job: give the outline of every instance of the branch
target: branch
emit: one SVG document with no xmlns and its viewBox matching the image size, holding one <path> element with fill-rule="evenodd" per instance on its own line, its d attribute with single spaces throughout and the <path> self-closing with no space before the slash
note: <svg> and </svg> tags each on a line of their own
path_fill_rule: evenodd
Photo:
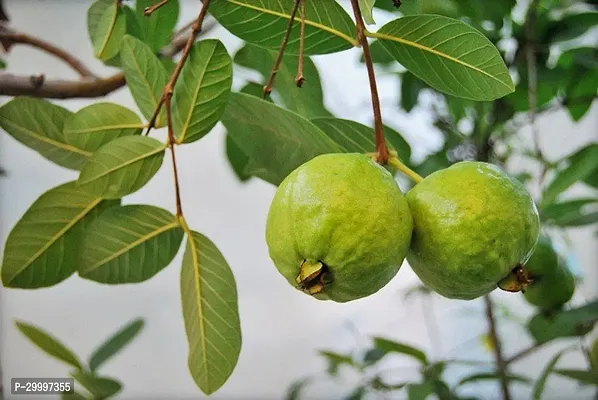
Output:
<svg viewBox="0 0 598 400">
<path fill-rule="evenodd" d="M 520 359 L 534 352 L 543 346 L 544 343 L 540 344 L 535 344 L 528 348 L 524 350 L 523 350 L 509 358 L 509 359 L 505 360 L 505 364 L 509 364 L 519 360 Z"/>
<path fill-rule="evenodd" d="M 266 84 L 263 89 L 263 98 L 265 98 L 272 92 L 272 88 L 274 84 L 275 78 L 280 66 L 289 38 L 300 1 L 301 0 L 294 0 L 294 4 L 281 46 L 268 80 Z"/>
<path fill-rule="evenodd" d="M 144 16 L 151 16 L 153 12 L 157 11 L 157 10 L 163 6 L 168 3 L 169 0 L 163 0 L 157 3 L 152 6 L 146 7 L 144 10 Z"/>
<path fill-rule="evenodd" d="M 389 156 L 389 151 L 387 147 L 384 135 L 380 103 L 371 55 L 367 38 L 365 34 L 366 29 L 363 21 L 361 11 L 359 7 L 358 0 L 351 0 L 353 10 L 356 21 L 357 37 L 363 49 L 365 63 L 367 68 L 371 92 L 372 104 L 375 122 L 377 162 L 384 165 L 388 162 Z"/>
<path fill-rule="evenodd" d="M 45 79 L 45 75 L 31 76 L 16 75 L 8 73 L 0 73 L 0 96 L 26 96 L 53 99 L 92 98 L 102 97 L 125 86 L 126 83 L 124 74 L 121 72 L 106 78 L 86 78 L 78 80 Z M 189 39 L 189 36 L 176 35 L 171 43 L 164 48 L 159 52 L 159 56 L 170 58 L 181 52 Z M 217 24 L 213 23 L 210 25 L 206 24 L 205 32 L 212 28 Z"/>
<path fill-rule="evenodd" d="M 489 326 L 489 333 L 492 340 L 497 371 L 500 377 L 501 388 L 503 395 L 503 400 L 510 400 L 511 398 L 509 390 L 508 381 L 506 377 L 506 363 L 503 357 L 502 348 L 502 344 L 498 336 L 494 314 L 492 301 L 487 294 L 484 298 L 486 309 L 486 315 Z"/>
<path fill-rule="evenodd" d="M 7 52 L 13 44 L 25 44 L 43 51 L 60 59 L 70 66 L 73 69 L 82 77 L 94 77 L 94 75 L 88 68 L 84 66 L 82 62 L 73 55 L 64 50 L 57 47 L 39 38 L 22 33 L 12 31 L 5 27 L 0 27 L 0 38 Z"/>
</svg>

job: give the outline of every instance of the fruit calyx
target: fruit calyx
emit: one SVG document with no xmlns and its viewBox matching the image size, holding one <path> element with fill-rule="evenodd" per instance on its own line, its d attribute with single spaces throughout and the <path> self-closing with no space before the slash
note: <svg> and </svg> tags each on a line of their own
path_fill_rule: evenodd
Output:
<svg viewBox="0 0 598 400">
<path fill-rule="evenodd" d="M 329 276 L 329 270 L 326 264 L 318 260 L 303 260 L 300 267 L 300 273 L 296 278 L 297 288 L 311 295 L 314 295 L 322 292 L 327 284 L 331 283 Z"/>
<path fill-rule="evenodd" d="M 530 284 L 534 282 L 522 265 L 517 265 L 507 276 L 499 281 L 497 285 L 501 290 L 509 292 L 524 292 Z"/>
</svg>

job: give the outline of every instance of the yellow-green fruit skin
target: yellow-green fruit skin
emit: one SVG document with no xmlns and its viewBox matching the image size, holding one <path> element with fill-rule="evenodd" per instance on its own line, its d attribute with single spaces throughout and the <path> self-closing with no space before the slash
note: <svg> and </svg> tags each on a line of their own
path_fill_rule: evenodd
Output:
<svg viewBox="0 0 598 400">
<path fill-rule="evenodd" d="M 317 156 L 299 167 L 286 177 L 277 190 L 268 213 L 266 228 L 266 239 L 270 256 L 278 270 L 292 286 L 297 286 L 295 280 L 299 273 L 302 260 L 320 261 L 327 265 L 333 282 L 326 285 L 322 293 L 313 296 L 318 299 L 346 302 L 369 296 L 384 287 L 397 273 L 405 258 L 412 235 L 413 223 L 405 197 L 390 173 L 365 155 L 351 153 L 347 154 L 328 154 Z"/>
<path fill-rule="evenodd" d="M 556 309 L 568 302 L 573 296 L 575 289 L 575 279 L 564 261 L 558 256 L 553 247 L 551 240 L 547 236 L 541 235 L 533 253 L 524 266 L 528 276 L 534 281 L 526 289 L 524 295 L 525 299 L 531 304 L 536 306 L 544 310 L 551 310 Z"/>
<path fill-rule="evenodd" d="M 427 287 L 447 298 L 469 300 L 488 294 L 497 287 L 497 282 L 503 278 L 516 266 L 527 261 L 535 246 L 539 233 L 539 215 L 532 198 L 521 183 L 508 175 L 495 165 L 483 162 L 463 161 L 431 174 L 409 191 L 406 196 L 414 219 L 414 233 L 407 259 L 413 270 Z"/>
</svg>

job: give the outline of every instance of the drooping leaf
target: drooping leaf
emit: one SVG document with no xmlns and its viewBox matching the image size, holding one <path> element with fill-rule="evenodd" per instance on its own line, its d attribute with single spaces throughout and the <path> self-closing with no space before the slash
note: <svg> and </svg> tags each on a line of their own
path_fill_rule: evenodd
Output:
<svg viewBox="0 0 598 400">
<path fill-rule="evenodd" d="M 567 109 L 572 119 L 577 122 L 581 120 L 586 115 L 593 103 L 598 97 L 598 73 L 597 69 L 592 71 L 585 71 L 580 78 L 573 81 L 571 86 L 567 89 Z"/>
<path fill-rule="evenodd" d="M 547 204 L 553 203 L 559 194 L 560 194 L 576 182 L 584 179 L 598 171 L 598 144 L 592 144 L 583 148 L 572 155 L 568 158 L 569 164 L 566 168 L 558 172 L 546 188 L 543 194 L 543 202 Z"/>
<path fill-rule="evenodd" d="M 598 301 L 594 301 L 580 307 L 558 312 L 553 315 L 545 315 L 540 312 L 530 319 L 526 325 L 529 332 L 537 344 L 545 343 L 558 338 L 572 337 L 576 337 L 584 335 L 591 331 L 593 327 L 598 320 Z"/>
<path fill-rule="evenodd" d="M 113 2 L 113 5 L 105 8 L 100 17 L 94 32 L 92 40 L 94 47 L 94 53 L 96 57 L 101 60 L 108 60 L 113 58 L 119 53 L 120 47 L 120 42 L 126 32 L 126 17 L 122 9 Z"/>
<path fill-rule="evenodd" d="M 15 324 L 21 333 L 29 339 L 35 345 L 49 355 L 78 369 L 83 369 L 79 361 L 72 351 L 55 338 L 37 327 L 26 323 L 17 321 Z"/>
<path fill-rule="evenodd" d="M 411 167 L 411 148 L 409 144 L 399 132 L 392 128 L 386 125 L 383 126 L 384 130 L 385 136 L 387 140 L 397 153 L 400 160 L 407 165 Z"/>
<path fill-rule="evenodd" d="M 251 175 L 245 171 L 246 168 L 249 163 L 249 158 L 245 154 L 239 147 L 228 133 L 226 136 L 226 142 L 225 144 L 226 148 L 227 158 L 233 170 L 240 181 L 244 182 L 250 179 Z"/>
<path fill-rule="evenodd" d="M 209 239 L 199 233 L 192 231 L 187 234 L 187 244 L 182 264 L 181 277 L 181 290 L 183 313 L 189 346 L 188 366 L 194 380 L 200 389 L 207 395 L 216 391 L 227 381 L 236 366 L 240 352 L 242 337 L 238 310 L 236 282 L 231 270 L 222 254 Z"/>
<path fill-rule="evenodd" d="M 149 122 L 152 117 L 157 107 L 161 97 L 163 89 L 169 78 L 164 66 L 153 53 L 150 47 L 134 37 L 129 35 L 125 35 L 121 42 L 121 48 L 120 55 L 122 62 L 123 71 L 129 88 L 133 97 L 141 112 Z M 156 122 L 156 127 L 162 127 L 166 125 L 166 119 L 165 108 L 162 109 Z"/>
<path fill-rule="evenodd" d="M 222 0 L 210 4 L 210 14 L 226 29 L 241 39 L 267 49 L 278 50 L 290 19 L 294 1 L 268 0 Z M 335 0 L 320 0 L 305 2 L 305 43 L 304 54 L 309 55 L 331 53 L 346 50 L 357 45 L 355 26 L 349 16 Z M 298 54 L 299 49 L 300 15 L 298 11 L 286 50 L 290 54 Z"/>
<path fill-rule="evenodd" d="M 328 363 L 328 374 L 332 376 L 336 376 L 340 367 L 344 365 L 348 366 L 355 367 L 355 365 L 351 356 L 337 353 L 329 351 L 319 351 L 319 354 L 324 357 L 325 357 Z"/>
<path fill-rule="evenodd" d="M 465 377 L 461 379 L 458 384 L 460 386 L 464 385 L 468 383 L 483 381 L 488 380 L 500 380 L 501 378 L 500 374 L 492 372 L 488 373 L 475 373 L 471 375 Z M 508 374 L 505 377 L 506 380 L 513 383 L 518 382 L 528 384 L 532 382 L 529 378 L 523 376 Z"/>
<path fill-rule="evenodd" d="M 571 40 L 583 35 L 596 26 L 598 26 L 598 12 L 581 12 L 583 13 L 568 14 L 550 24 L 550 28 L 544 38 L 542 38 L 542 43 L 546 43 L 551 44 L 557 42 Z"/>
<path fill-rule="evenodd" d="M 446 17 L 434 15 L 413 15 L 394 20 L 383 26 L 378 32 L 370 35 L 378 38 L 392 56 L 416 76 L 437 90 L 459 97 L 482 101 L 487 101 L 500 98 L 514 91 L 514 86 L 505 64 L 495 46 L 481 33 L 463 22 Z"/>
<path fill-rule="evenodd" d="M 350 392 L 350 394 L 343 399 L 346 400 L 359 400 L 363 399 L 367 392 L 367 388 L 363 386 L 359 386 Z"/>
<path fill-rule="evenodd" d="M 598 375 L 595 371 L 589 370 L 562 369 L 557 369 L 553 371 L 556 372 L 555 373 L 568 378 L 573 379 L 577 381 L 583 385 L 598 385 Z"/>
<path fill-rule="evenodd" d="M 89 360 L 89 370 L 93 373 L 110 358 L 119 352 L 134 339 L 144 326 L 144 321 L 141 319 L 136 319 L 120 329 L 107 340 L 95 349 Z"/>
<path fill-rule="evenodd" d="M 93 43 L 97 35 L 97 32 L 101 17 L 107 9 L 112 7 L 116 4 L 114 0 L 97 0 L 88 8 L 87 15 L 87 20 L 88 34 L 91 42 Z"/>
<path fill-rule="evenodd" d="M 178 143 L 189 143 L 200 139 L 208 133 L 217 123 L 226 107 L 232 83 L 232 60 L 223 44 L 218 39 L 202 40 L 194 45 L 184 66 L 175 88 L 172 101 L 173 113 L 173 127 Z"/>
<path fill-rule="evenodd" d="M 366 24 L 375 24 L 375 21 L 373 17 L 373 8 L 376 1 L 377 0 L 359 0 L 359 2 L 358 2 L 362 15 L 363 18 Z"/>
<path fill-rule="evenodd" d="M 427 358 L 424 352 L 409 345 L 390 340 L 385 338 L 379 337 L 374 337 L 374 346 L 385 353 L 398 353 L 410 356 L 426 366 L 428 362 Z"/>
<path fill-rule="evenodd" d="M 545 366 L 535 384 L 533 390 L 532 395 L 534 400 L 541 400 L 544 390 L 548 376 L 552 373 L 555 366 L 563 355 L 571 349 L 566 349 L 559 352 L 553 356 Z"/>
<path fill-rule="evenodd" d="M 591 224 L 598 221 L 598 198 L 587 198 L 583 199 L 578 199 L 550 204 L 544 207 L 541 214 L 542 218 L 551 224 L 563 227 L 577 226 Z"/>
<path fill-rule="evenodd" d="M 328 153 L 341 152 L 340 147 L 308 120 L 296 114 L 268 102 L 247 94 L 239 93 L 232 93 L 222 120 L 230 136 L 241 150 L 250 160 L 245 170 L 246 173 L 259 177 L 270 183 L 277 185 L 294 169 L 305 162 L 318 155 Z M 255 115 L 267 115 L 269 118 L 256 118 Z"/>
<path fill-rule="evenodd" d="M 103 283 L 114 284 L 136 283 L 150 279 L 168 265 L 177 254 L 183 237 L 183 231 L 177 218 L 168 212 L 157 207 L 146 205 L 128 205 L 121 207 L 114 207 L 108 210 L 95 220 L 83 237 L 81 249 L 82 258 L 80 262 L 79 275 L 84 278 Z"/>
<path fill-rule="evenodd" d="M 114 201 L 105 201 L 82 190 L 73 181 L 60 185 L 42 194 L 31 206 L 12 229 L 5 244 L 1 275 L 4 286 L 18 288 L 36 288 L 52 286 L 66 279 L 76 271 L 80 247 L 80 238 L 85 228 L 108 207 L 119 203 Z"/>
<path fill-rule="evenodd" d="M 163 160 L 166 144 L 146 136 L 126 136 L 114 140 L 103 146 L 97 151 L 83 167 L 77 181 L 78 185 L 89 192 L 105 198 L 119 198 L 137 191 L 147 183 L 159 169 Z"/>
<path fill-rule="evenodd" d="M 341 119 L 329 117 L 311 119 L 311 122 L 324 132 L 341 148 L 343 152 L 358 153 L 368 153 L 375 152 L 375 135 L 373 129 L 352 120 Z M 395 150 L 387 140 L 387 145 L 391 148 L 388 150 Z"/>
<path fill-rule="evenodd" d="M 114 395 L 121 391 L 122 387 L 121 383 L 113 379 L 105 377 L 94 375 L 84 371 L 76 371 L 71 373 L 71 376 L 80 384 L 98 399 L 104 399 Z"/>
<path fill-rule="evenodd" d="M 145 125 L 134 112 L 118 104 L 105 102 L 98 102 L 83 108 L 68 118 L 64 125 L 63 132 L 66 140 L 69 144 L 89 152 L 94 152 L 103 145 L 119 137 L 139 134 Z"/>
<path fill-rule="evenodd" d="M 127 25 L 126 34 L 130 35 L 134 37 L 143 41 L 145 40 L 145 34 L 142 28 L 139 20 L 135 12 L 131 7 L 123 5 L 122 9 L 126 17 L 126 23 Z"/>
<path fill-rule="evenodd" d="M 400 105 L 405 111 L 410 112 L 415 107 L 418 102 L 419 96 L 420 91 L 428 86 L 424 82 L 408 71 L 401 75 L 401 88 Z"/>
<path fill-rule="evenodd" d="M 90 152 L 67 143 L 63 134 L 63 128 L 66 120 L 73 114 L 69 111 L 44 99 L 24 97 L 16 97 L 0 107 L 0 127 L 18 141 L 36 151 L 45 158 L 65 168 L 79 170 L 92 154 Z"/>
<path fill-rule="evenodd" d="M 303 74 L 307 81 L 300 89 L 296 85 L 296 79 L 298 68 L 298 56 L 285 53 L 276 76 L 274 90 L 286 108 L 307 118 L 328 116 L 332 115 L 325 107 L 320 79 L 318 70 L 309 56 L 304 59 Z M 258 71 L 263 77 L 265 82 L 269 75 L 277 57 L 277 51 L 264 49 L 257 46 L 247 44 L 235 54 L 234 61 L 238 65 Z M 261 98 L 262 92 L 262 86 L 256 89 L 255 95 Z"/>
<path fill-rule="evenodd" d="M 155 0 L 136 0 L 136 12 L 141 30 L 143 32 L 144 42 L 149 45 L 154 52 L 158 52 L 163 47 L 167 45 L 178 20 L 180 6 L 178 0 L 170 0 L 149 16 L 144 16 L 144 10 L 148 7 L 155 5 L 158 2 Z"/>
</svg>

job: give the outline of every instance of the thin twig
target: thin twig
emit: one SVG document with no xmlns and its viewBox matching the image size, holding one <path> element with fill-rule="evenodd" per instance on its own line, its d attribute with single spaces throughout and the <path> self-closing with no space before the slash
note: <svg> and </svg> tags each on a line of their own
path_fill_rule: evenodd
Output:
<svg viewBox="0 0 598 400">
<path fill-rule="evenodd" d="M 280 66 L 289 38 L 297 11 L 299 4 L 300 0 L 294 0 L 294 4 L 282 43 L 277 57 L 274 65 L 267 82 L 263 89 L 263 98 L 265 98 L 272 92 L 272 88 L 274 84 L 275 78 Z"/>
<path fill-rule="evenodd" d="M 492 301 L 489 295 L 485 295 L 484 298 L 486 311 L 486 315 L 489 327 L 489 333 L 492 341 L 496 365 L 496 370 L 499 375 L 501 388 L 503 396 L 503 400 L 509 400 L 511 399 L 506 372 L 506 365 L 502 351 L 502 344 L 498 335 Z"/>
<path fill-rule="evenodd" d="M 168 3 L 169 0 L 163 0 L 157 3 L 152 6 L 146 7 L 144 10 L 144 15 L 147 16 L 151 16 L 153 12 L 157 11 L 157 10 L 163 6 Z"/>
<path fill-rule="evenodd" d="M 202 7 L 199 14 L 192 27 L 192 31 L 188 38 L 180 58 L 168 82 L 165 86 L 161 97 L 152 117 L 149 122 L 147 131 L 144 135 L 148 135 L 151 130 L 155 125 L 157 119 L 162 107 L 168 96 L 170 96 L 174 90 L 175 84 L 188 57 L 194 42 L 201 29 L 203 21 L 207 13 L 210 2 L 210 0 L 204 0 Z"/>
<path fill-rule="evenodd" d="M 305 30 L 305 4 L 307 0 L 301 0 L 301 14 L 300 37 L 299 51 L 298 64 L 298 70 L 297 75 L 295 80 L 297 87 L 302 87 L 305 81 L 303 73 L 304 65 L 304 52 Z"/>
<path fill-rule="evenodd" d="M 519 352 L 506 360 L 505 359 L 505 364 L 509 364 L 515 362 L 524 357 L 534 352 L 539 349 L 544 345 L 542 344 L 535 344 L 530 347 Z"/>
<path fill-rule="evenodd" d="M 357 37 L 363 49 L 365 63 L 367 68 L 371 92 L 373 110 L 375 122 L 377 162 L 384 165 L 388 162 L 389 156 L 389 152 L 384 135 L 380 104 L 380 103 L 371 55 L 367 38 L 365 34 L 365 26 L 362 17 L 361 11 L 359 7 L 358 0 L 351 0 L 352 6 L 356 21 Z"/>
<path fill-rule="evenodd" d="M 95 77 L 94 75 L 78 58 L 64 50 L 53 45 L 39 38 L 23 33 L 14 32 L 10 31 L 6 28 L 1 28 L 0 35 L 0 39 L 4 41 L 9 41 L 10 44 L 25 44 L 43 51 L 60 59 L 66 63 L 82 77 L 87 78 Z"/>
<path fill-rule="evenodd" d="M 176 213 L 177 217 L 183 215 L 182 210 L 179 180 L 175 151 L 175 144 L 174 132 L 172 124 L 172 108 L 171 106 L 172 92 L 166 96 L 165 103 L 167 113 L 168 135 L 168 142 L 171 154 L 172 163 L 173 169 L 175 192 L 176 206 Z"/>
</svg>

